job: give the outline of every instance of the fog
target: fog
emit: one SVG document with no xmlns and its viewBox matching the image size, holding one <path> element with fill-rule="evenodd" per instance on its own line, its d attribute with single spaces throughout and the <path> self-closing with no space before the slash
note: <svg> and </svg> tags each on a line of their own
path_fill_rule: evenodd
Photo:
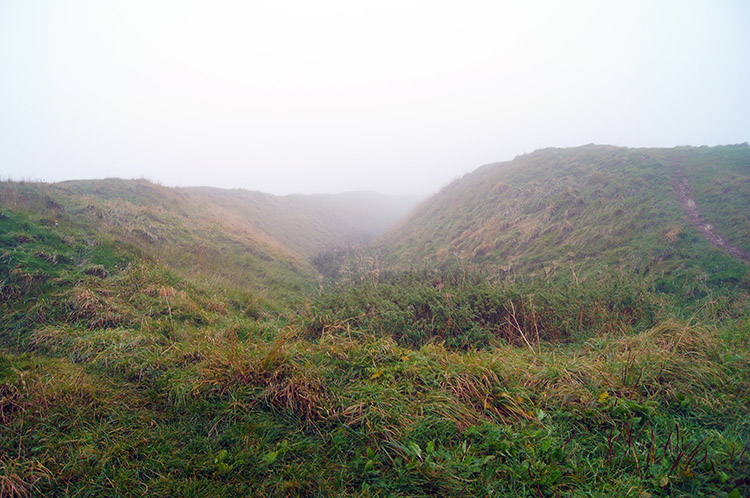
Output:
<svg viewBox="0 0 750 498">
<path fill-rule="evenodd" d="M 331 1 L 1 0 L 0 5 L 0 177 L 50 181 L 79 178 L 145 177 L 166 185 L 236 187 L 279 194 L 372 190 L 388 193 L 426 194 L 483 164 L 503 160 L 544 147 L 603 143 L 627 146 L 711 145 L 744 142 L 750 140 L 750 28 L 750 3 L 744 1 L 512 2 L 504 1 Z"/>
</svg>

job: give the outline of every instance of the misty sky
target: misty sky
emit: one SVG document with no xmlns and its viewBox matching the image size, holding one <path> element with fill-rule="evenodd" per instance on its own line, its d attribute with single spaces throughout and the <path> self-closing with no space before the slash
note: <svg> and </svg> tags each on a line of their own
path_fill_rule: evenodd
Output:
<svg viewBox="0 0 750 498">
<path fill-rule="evenodd" d="M 144 177 L 169 185 L 208 185 L 256 190 L 279 194 L 374 190 L 389 193 L 428 193 L 485 163 L 507 160 L 536 148 L 602 143 L 631 146 L 715 145 L 750 141 L 750 1 L 495 1 L 323 0 L 311 1 L 219 0 L 0 0 L 0 178 L 54 181 L 77 178 Z"/>
</svg>

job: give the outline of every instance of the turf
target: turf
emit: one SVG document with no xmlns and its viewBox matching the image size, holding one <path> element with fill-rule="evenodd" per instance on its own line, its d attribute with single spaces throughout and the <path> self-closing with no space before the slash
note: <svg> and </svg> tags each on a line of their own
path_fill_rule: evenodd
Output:
<svg viewBox="0 0 750 498">
<path fill-rule="evenodd" d="M 656 152 L 593 148 L 603 162 L 594 172 L 583 159 L 591 150 L 552 151 L 564 174 L 589 178 L 575 190 L 539 184 L 541 204 L 520 203 L 509 230 L 517 236 L 546 217 L 553 227 L 574 209 L 593 226 L 575 225 L 562 240 L 543 233 L 467 257 L 440 256 L 444 240 L 400 242 L 359 251 L 338 249 L 316 259 L 325 276 L 287 246 L 186 213 L 165 194 L 160 201 L 130 184 L 106 183 L 112 190 L 95 195 L 33 184 L 3 184 L 0 224 L 0 496 L 457 496 L 747 496 L 750 490 L 750 267 L 709 246 L 686 222 L 669 188 L 668 154 L 687 154 L 678 161 L 704 207 L 704 216 L 722 230 L 735 226 L 734 244 L 745 245 L 743 218 L 720 222 L 743 205 L 728 194 L 710 204 L 712 181 L 724 190 L 726 169 L 703 170 L 691 150 Z M 467 220 L 487 220 L 478 194 L 473 218 L 463 218 L 463 185 L 456 184 L 455 217 L 427 202 L 415 216 L 445 217 L 425 231 L 443 237 L 440 226 L 468 234 L 449 250 L 476 250 Z M 589 213 L 598 196 L 616 199 L 619 207 L 650 215 L 651 225 L 615 212 Z M 708 158 L 730 156 L 735 166 L 728 175 L 744 175 L 743 148 L 696 150 Z M 466 180 L 504 191 L 484 168 Z M 510 186 L 532 172 L 505 167 Z M 406 267 L 399 258 L 418 253 L 430 256 Z M 513 258 L 513 267 L 501 272 L 505 255 Z M 603 168 L 617 158 L 621 167 Z"/>
</svg>

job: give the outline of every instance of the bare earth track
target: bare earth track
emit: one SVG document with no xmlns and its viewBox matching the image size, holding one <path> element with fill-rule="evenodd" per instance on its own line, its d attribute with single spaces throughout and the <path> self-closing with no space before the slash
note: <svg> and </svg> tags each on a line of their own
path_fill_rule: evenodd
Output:
<svg viewBox="0 0 750 498">
<path fill-rule="evenodd" d="M 734 257 L 748 261 L 750 261 L 750 254 L 737 247 L 728 244 L 720 235 L 715 232 L 713 225 L 709 224 L 698 212 L 697 205 L 687 178 L 682 172 L 678 171 L 674 174 L 673 180 L 682 206 L 688 214 L 690 220 L 698 229 L 704 238 L 717 247 Z"/>
</svg>

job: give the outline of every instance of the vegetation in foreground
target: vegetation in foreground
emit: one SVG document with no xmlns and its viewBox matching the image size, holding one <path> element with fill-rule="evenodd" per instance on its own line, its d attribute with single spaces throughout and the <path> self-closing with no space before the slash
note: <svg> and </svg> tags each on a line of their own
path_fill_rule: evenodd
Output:
<svg viewBox="0 0 750 498">
<path fill-rule="evenodd" d="M 750 490 L 746 472 L 750 462 L 750 361 L 748 295 L 739 287 L 730 294 L 713 289 L 688 309 L 676 298 L 624 277 L 575 282 L 572 277 L 525 282 L 496 282 L 475 273 L 365 274 L 279 312 L 270 313 L 251 307 L 230 292 L 194 285 L 138 254 L 135 248 L 81 238 L 71 231 L 62 237 L 33 217 L 6 211 L 2 220 L 2 354 L 0 358 L 0 495 L 5 496 L 243 496 L 741 496 Z"/>
<path fill-rule="evenodd" d="M 622 164 L 623 179 L 588 177 L 595 190 L 555 191 L 557 210 L 518 212 L 516 229 L 529 229 L 527 250 L 505 246 L 455 256 L 436 239 L 428 252 L 446 256 L 444 270 L 385 271 L 388 252 L 320 254 L 310 262 L 331 281 L 317 280 L 311 264 L 246 225 L 232 231 L 161 188 L 160 204 L 130 183 L 103 182 L 99 187 L 128 189 L 103 195 L 14 183 L 0 187 L 0 497 L 47 496 L 550 496 L 748 496 L 750 483 L 750 267 L 715 250 L 684 224 L 658 172 L 652 172 L 657 196 L 641 208 L 660 213 L 641 237 L 629 238 L 640 222 L 620 215 L 620 230 L 596 233 L 591 227 L 614 227 L 606 221 L 574 224 L 576 215 L 591 221 L 602 188 L 623 198 L 647 194 L 639 172 Z M 745 187 L 742 148 L 699 151 L 709 156 L 725 154 L 734 162 L 731 185 L 699 168 L 692 154 L 651 157 L 655 164 L 679 168 L 690 178 L 706 219 L 720 227 L 741 227 L 729 241 L 746 248 L 741 192 Z M 534 223 L 545 218 L 563 227 L 565 215 L 579 249 L 573 254 L 551 234 L 535 233 Z M 470 235 L 458 220 L 467 251 L 481 247 L 483 234 Z M 510 267 L 484 264 L 491 255 L 515 258 Z M 297 243 L 311 247 L 317 242 L 301 232 Z M 621 151 L 597 151 L 618 160 Z M 396 244 L 398 251 L 422 250 Z"/>
</svg>

